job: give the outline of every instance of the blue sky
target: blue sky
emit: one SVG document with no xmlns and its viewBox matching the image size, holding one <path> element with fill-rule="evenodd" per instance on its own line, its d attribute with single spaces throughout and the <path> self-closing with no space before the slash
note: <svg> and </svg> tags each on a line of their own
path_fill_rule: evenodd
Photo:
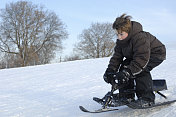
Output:
<svg viewBox="0 0 176 117">
<path fill-rule="evenodd" d="M 143 29 L 148 32 L 152 33 L 154 35 L 160 40 L 165 43 L 167 43 L 171 42 L 175 40 L 176 28 L 176 11 L 175 7 L 176 5 L 176 1 L 174 0 L 119 0 L 28 0 L 26 1 L 31 1 L 33 4 L 42 5 L 47 9 L 56 13 L 63 22 L 67 25 L 67 29 L 69 34 L 69 38 L 66 40 L 64 42 L 65 49 L 61 55 L 63 56 L 71 54 L 73 46 L 77 41 L 78 43 L 78 35 L 81 34 L 82 30 L 90 27 L 91 23 L 100 22 L 108 22 L 113 23 L 116 17 L 120 16 L 123 13 L 128 13 L 126 14 L 133 16 L 132 20 L 138 21 L 139 22 L 143 25 Z M 7 4 L 13 1 L 14 2 L 19 0 L 1 0 L 0 3 L 0 8 L 5 8 L 5 4 Z"/>
</svg>

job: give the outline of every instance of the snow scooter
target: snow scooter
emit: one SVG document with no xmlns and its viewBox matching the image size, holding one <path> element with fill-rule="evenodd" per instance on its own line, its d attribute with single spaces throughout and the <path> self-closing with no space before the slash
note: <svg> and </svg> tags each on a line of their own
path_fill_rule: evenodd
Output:
<svg viewBox="0 0 176 117">
<path fill-rule="evenodd" d="M 120 94 L 118 93 L 113 93 L 118 89 L 122 88 L 127 85 L 125 84 L 121 84 L 116 82 L 118 81 L 114 81 L 110 84 L 112 85 L 111 90 L 110 92 L 109 92 L 102 98 L 93 97 L 93 100 L 102 105 L 102 108 L 94 111 L 90 111 L 83 107 L 84 106 L 79 106 L 80 110 L 84 112 L 93 113 L 98 113 L 112 111 L 119 110 L 118 108 L 114 108 L 112 107 L 117 107 L 125 105 L 129 107 L 129 108 L 136 109 L 145 109 L 155 107 L 161 106 L 168 105 L 172 103 L 176 102 L 176 100 L 168 101 L 160 103 L 157 103 L 153 105 L 148 107 L 149 106 L 145 107 L 141 107 L 135 106 L 129 103 L 122 103 L 121 105 L 117 104 L 116 99 L 117 99 L 116 97 Z M 167 90 L 167 87 L 165 79 L 156 79 L 158 80 L 153 80 L 153 91 L 161 96 L 166 99 L 168 98 L 162 93 L 159 91 Z M 124 92 L 123 94 L 126 94 L 135 93 L 135 86 L 134 89 L 130 89 Z"/>
</svg>

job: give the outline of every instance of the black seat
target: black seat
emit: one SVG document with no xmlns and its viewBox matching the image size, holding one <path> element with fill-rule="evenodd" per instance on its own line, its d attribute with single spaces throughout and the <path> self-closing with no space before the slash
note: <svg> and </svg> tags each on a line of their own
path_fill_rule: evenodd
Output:
<svg viewBox="0 0 176 117">
<path fill-rule="evenodd" d="M 155 79 L 157 80 L 153 80 L 153 90 L 157 92 L 158 91 L 167 90 L 166 80 L 164 79 Z"/>
</svg>

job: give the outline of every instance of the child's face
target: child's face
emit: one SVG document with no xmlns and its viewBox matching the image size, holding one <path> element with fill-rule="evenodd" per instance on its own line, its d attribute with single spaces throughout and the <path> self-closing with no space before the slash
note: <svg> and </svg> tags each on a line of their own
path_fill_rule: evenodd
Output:
<svg viewBox="0 0 176 117">
<path fill-rule="evenodd" d="M 117 35 L 119 40 L 124 40 L 128 35 L 128 33 L 123 31 L 118 33 L 117 31 Z"/>
</svg>

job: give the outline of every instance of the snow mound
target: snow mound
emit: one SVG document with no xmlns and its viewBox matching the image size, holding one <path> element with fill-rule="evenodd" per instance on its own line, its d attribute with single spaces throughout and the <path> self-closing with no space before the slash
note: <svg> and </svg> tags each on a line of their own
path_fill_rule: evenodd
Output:
<svg viewBox="0 0 176 117">
<path fill-rule="evenodd" d="M 96 103 L 92 101 L 92 97 L 103 97 L 110 89 L 110 85 L 105 83 L 102 77 L 107 67 L 110 58 L 102 58 L 98 59 L 94 59 L 75 61 L 55 64 L 34 66 L 30 67 L 8 69 L 0 70 L 0 117 L 118 117 L 128 116 L 135 117 L 133 116 L 150 117 L 158 117 L 162 116 L 169 117 L 176 117 L 176 103 L 169 106 L 157 108 L 141 110 L 134 110 L 127 107 L 126 106 L 120 107 L 120 110 L 112 112 L 96 114 L 84 113 L 79 110 L 79 105 L 82 105 L 90 109 L 97 109 L 102 107 Z M 168 91 L 163 91 L 164 94 L 170 98 L 167 100 L 176 99 L 176 87 L 175 83 L 176 79 L 176 74 L 175 70 L 176 62 L 176 50 L 169 50 L 167 53 L 167 60 L 162 63 L 159 67 L 155 68 L 152 72 L 153 79 L 166 79 L 168 87 Z M 157 95 L 156 97 L 156 101 L 164 101 L 164 99 Z"/>
</svg>

